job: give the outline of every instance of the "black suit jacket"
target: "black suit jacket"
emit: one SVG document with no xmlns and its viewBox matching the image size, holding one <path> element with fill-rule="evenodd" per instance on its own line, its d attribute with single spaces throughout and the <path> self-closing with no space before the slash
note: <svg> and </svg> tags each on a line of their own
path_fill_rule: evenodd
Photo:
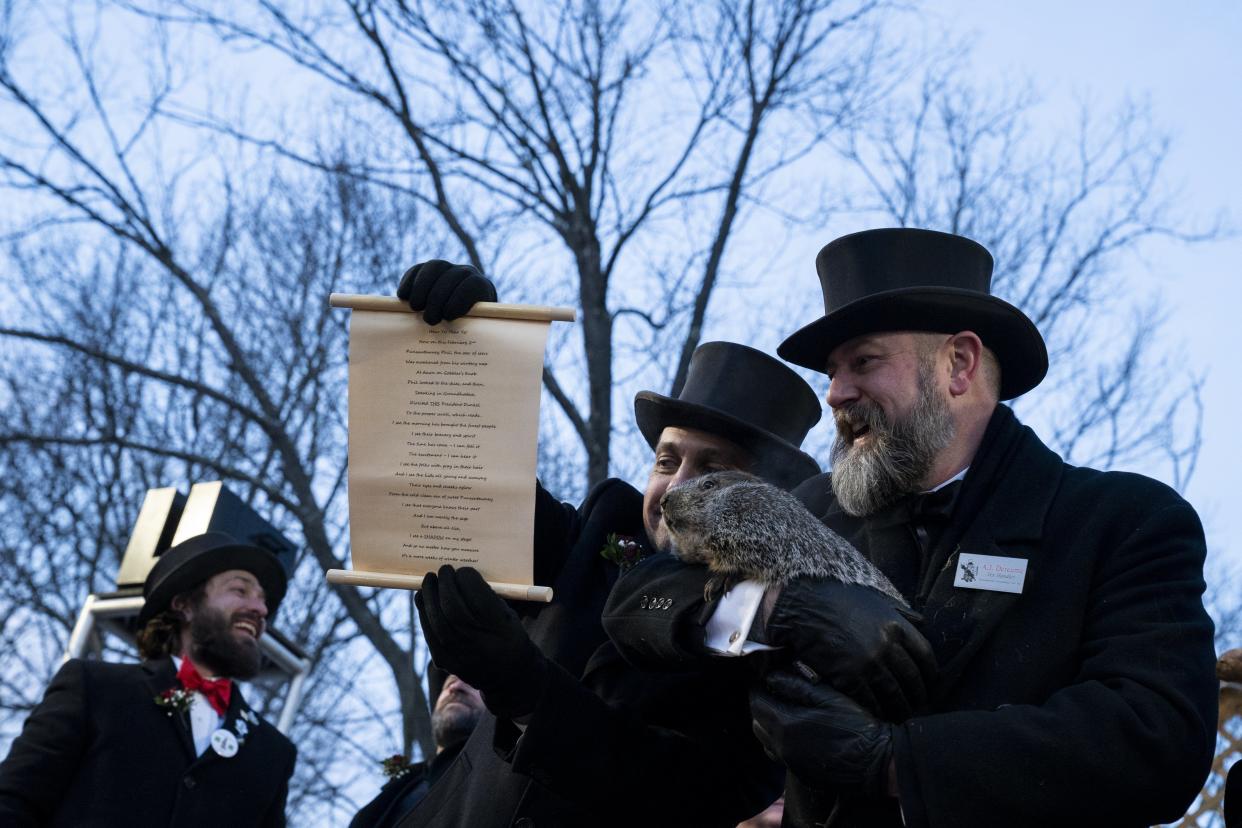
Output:
<svg viewBox="0 0 1242 828">
<path fill-rule="evenodd" d="M 235 686 L 222 727 L 238 734 L 238 721 L 248 719 L 238 752 L 231 758 L 221 757 L 210 748 L 196 757 L 187 715 L 156 705 L 155 696 L 178 685 L 172 659 L 134 664 L 117 664 L 74 659 L 65 663 L 51 681 L 40 704 L 32 712 L 0 768 L 0 824 L 7 826 L 164 826 L 171 825 L 276 826 L 285 824 L 284 807 L 296 756 L 295 747 L 271 725 L 253 715 Z"/>
<path fill-rule="evenodd" d="M 917 595 L 908 596 L 925 617 L 923 628 L 941 664 L 940 680 L 930 709 L 896 728 L 895 751 L 905 823 L 910 826 L 1071 825 L 1142 826 L 1179 819 L 1205 779 L 1213 755 L 1218 701 L 1212 624 L 1202 607 L 1204 538 L 1193 508 L 1166 486 L 1137 475 L 1070 467 L 1048 449 L 1003 406 L 998 406 Z M 650 665 L 701 661 L 701 601 L 670 620 L 640 608 L 640 595 L 654 595 L 691 603 L 705 576 L 675 562 L 655 560 L 637 567 L 618 584 L 606 613 L 605 624 L 624 652 Z M 837 806 L 832 825 L 902 825 L 893 802 L 814 796 L 791 776 L 785 824 L 818 824 Z M 1022 594 L 974 590 L 953 586 L 962 552 L 1023 559 L 1028 563 Z M 795 493 L 830 526 L 867 552 L 870 542 L 867 522 L 841 512 L 826 475 L 808 480 Z"/>
<path fill-rule="evenodd" d="M 745 682 L 732 674 L 744 665 L 724 664 L 719 671 L 657 676 L 640 674 L 622 661 L 605 637 L 599 615 L 619 570 L 599 555 L 610 533 L 642 537 L 641 494 L 620 480 L 608 480 L 593 489 L 580 509 L 558 502 L 539 488 L 536 515 L 536 582 L 554 585 L 553 603 L 516 605 L 533 640 L 553 662 L 548 688 L 523 728 L 486 713 L 461 753 L 401 825 L 474 828 L 511 826 L 718 825 L 731 827 L 776 799 L 781 787 L 781 770 L 765 758 L 750 731 Z M 721 788 L 722 780 L 730 793 L 704 800 L 700 794 Z"/>
</svg>

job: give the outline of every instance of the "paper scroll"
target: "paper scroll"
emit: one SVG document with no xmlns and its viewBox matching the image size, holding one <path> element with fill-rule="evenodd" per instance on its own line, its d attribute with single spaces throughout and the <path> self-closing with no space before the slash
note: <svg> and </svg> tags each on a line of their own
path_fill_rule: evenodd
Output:
<svg viewBox="0 0 1242 828">
<path fill-rule="evenodd" d="M 542 363 L 550 320 L 573 320 L 572 309 L 478 303 L 469 316 L 429 327 L 397 299 L 332 295 L 332 305 L 352 308 L 349 364 L 349 504 L 353 571 L 330 570 L 327 579 L 338 583 L 418 589 L 423 575 L 445 564 L 476 567 L 499 594 L 525 600 L 551 600 L 551 588 L 533 585 L 533 526 L 535 469 Z"/>
</svg>

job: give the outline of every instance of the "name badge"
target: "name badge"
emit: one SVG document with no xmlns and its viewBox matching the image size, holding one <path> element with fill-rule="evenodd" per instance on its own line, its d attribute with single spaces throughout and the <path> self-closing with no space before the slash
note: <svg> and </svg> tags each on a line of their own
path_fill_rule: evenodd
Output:
<svg viewBox="0 0 1242 828">
<path fill-rule="evenodd" d="M 963 588 L 1018 593 L 1022 592 L 1028 561 L 1024 559 L 968 553 L 959 553 L 954 586 Z"/>
</svg>

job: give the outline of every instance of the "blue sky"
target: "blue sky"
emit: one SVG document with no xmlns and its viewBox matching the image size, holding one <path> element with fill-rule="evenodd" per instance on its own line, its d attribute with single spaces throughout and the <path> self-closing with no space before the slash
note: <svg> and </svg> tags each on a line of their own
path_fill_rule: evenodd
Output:
<svg viewBox="0 0 1242 828">
<path fill-rule="evenodd" d="M 1150 98 L 1156 121 L 1172 135 L 1173 145 L 1167 170 L 1171 181 L 1180 186 L 1182 212 L 1206 221 L 1219 211 L 1228 211 L 1234 227 L 1242 229 L 1242 27 L 1242 4 L 1232 0 L 1200 0 L 1179 4 L 1147 0 L 1046 0 L 1040 3 L 1000 3 L 971 0 L 930 0 L 923 8 L 955 34 L 976 34 L 973 64 L 979 71 L 1017 79 L 1029 77 L 1044 95 L 1049 113 L 1068 112 L 1084 98 L 1106 105 L 1127 96 Z M 1210 552 L 1242 567 L 1242 504 L 1235 476 L 1242 465 L 1242 444 L 1236 423 L 1242 404 L 1242 357 L 1235 351 L 1242 307 L 1242 234 L 1190 248 L 1175 243 L 1149 246 L 1144 269 L 1169 303 L 1164 348 L 1186 350 L 1186 371 L 1207 371 L 1204 445 L 1197 470 L 1186 493 L 1206 523 Z"/>
</svg>

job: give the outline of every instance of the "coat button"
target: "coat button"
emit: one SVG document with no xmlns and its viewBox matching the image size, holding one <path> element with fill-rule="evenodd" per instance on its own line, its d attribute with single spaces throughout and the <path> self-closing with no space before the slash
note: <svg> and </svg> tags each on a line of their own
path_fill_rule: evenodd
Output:
<svg viewBox="0 0 1242 828">
<path fill-rule="evenodd" d="M 534 828 L 535 824 L 534 820 L 528 817 L 521 817 L 513 823 L 514 828 Z"/>
<path fill-rule="evenodd" d="M 187 789 L 194 789 L 196 786 L 196 781 L 192 776 L 188 776 L 184 778 L 184 784 Z"/>
<path fill-rule="evenodd" d="M 645 609 L 647 608 L 649 603 L 648 596 L 642 595 L 640 601 L 640 608 Z"/>
</svg>

